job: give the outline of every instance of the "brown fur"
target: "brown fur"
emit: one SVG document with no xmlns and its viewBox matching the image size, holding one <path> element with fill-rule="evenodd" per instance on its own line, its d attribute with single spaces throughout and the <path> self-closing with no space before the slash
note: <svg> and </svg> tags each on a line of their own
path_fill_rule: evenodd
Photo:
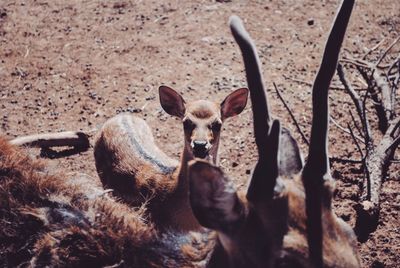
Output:
<svg viewBox="0 0 400 268">
<path fill-rule="evenodd" d="M 197 221 L 191 213 L 190 205 L 187 199 L 188 190 L 185 181 L 184 183 L 187 158 L 187 153 L 182 155 L 181 165 L 167 156 L 155 145 L 151 131 L 147 124 L 141 119 L 128 115 L 120 115 L 111 119 L 105 123 L 95 145 L 95 152 L 96 166 L 100 177 L 104 187 L 113 189 L 117 195 L 121 197 L 132 205 L 137 206 L 147 202 L 149 214 L 159 229 L 174 228 L 183 229 L 187 230 L 199 228 Z M 131 136 L 155 159 L 144 159 L 141 152 L 132 146 Z M 160 169 L 156 164 L 152 164 L 152 160 L 161 162 L 163 165 L 170 164 L 164 170 Z M 128 126 L 135 130 L 135 133 L 129 132 L 121 122 L 123 121 L 128 122 Z"/>
<path fill-rule="evenodd" d="M 201 100 L 193 102 L 186 106 L 186 109 L 187 113 L 193 115 L 195 118 L 200 119 L 207 119 L 211 117 L 215 117 L 219 118 L 221 117 L 220 110 L 220 106 L 215 103 L 203 100 Z"/>
<path fill-rule="evenodd" d="M 248 200 L 245 192 L 235 192 L 230 179 L 222 173 L 221 169 L 203 161 L 198 160 L 190 162 L 189 175 L 191 183 L 191 198 L 193 210 L 202 225 L 217 231 L 218 237 L 217 243 L 213 250 L 212 256 L 208 267 L 314 267 L 308 256 L 309 247 L 307 243 L 305 193 L 300 174 L 287 178 L 279 178 L 277 183 L 279 186 L 275 191 L 273 199 L 259 203 Z M 356 238 L 352 229 L 331 210 L 330 203 L 333 187 L 330 180 L 324 184 L 324 198 L 325 204 L 322 211 L 323 241 L 323 259 L 324 267 L 360 267 L 360 262 L 357 251 Z"/>
<path fill-rule="evenodd" d="M 104 187 L 113 189 L 116 195 L 133 205 L 140 205 L 147 202 L 148 214 L 154 222 L 156 227 L 162 230 L 174 228 L 181 231 L 198 230 L 200 226 L 191 209 L 188 198 L 187 163 L 194 158 L 192 147 L 195 140 L 206 140 L 210 148 L 205 158 L 214 163 L 218 162 L 218 152 L 220 128 L 216 130 L 212 128 L 213 124 L 222 124 L 221 105 L 205 100 L 201 100 L 185 103 L 180 95 L 171 89 L 166 88 L 167 95 L 160 93 L 162 103 L 169 113 L 176 116 L 180 116 L 183 122 L 195 125 L 193 129 L 184 128 L 184 146 L 180 163 L 173 160 L 166 155 L 156 146 L 150 129 L 144 120 L 127 114 L 119 115 L 109 120 L 103 125 L 102 129 L 95 142 L 94 152 L 97 170 Z M 247 89 L 239 89 L 228 96 L 224 103 L 226 118 L 241 113 L 247 101 Z"/>
<path fill-rule="evenodd" d="M 304 188 L 299 176 L 292 179 L 284 179 L 285 191 L 283 194 L 288 201 L 288 231 L 283 240 L 283 248 L 281 256 L 295 259 L 306 267 L 312 267 L 308 260 L 307 256 L 308 250 L 306 228 L 305 197 Z M 356 249 L 356 239 L 352 230 L 344 221 L 336 216 L 330 207 L 323 206 L 322 219 L 323 230 L 324 234 L 323 239 L 324 267 L 359 267 L 360 263 Z M 324 188 L 326 192 L 326 199 L 331 199 L 333 187 L 330 181 L 325 183 Z"/>
<path fill-rule="evenodd" d="M 198 233 L 169 233 L 159 236 L 152 225 L 143 220 L 143 211 L 135 209 L 117 202 L 110 197 L 89 178 L 83 176 L 65 177 L 65 173 L 49 170 L 45 162 L 31 159 L 24 151 L 8 144 L 6 140 L 0 137 L 0 261 L 4 267 L 26 266 L 39 267 L 100 267 L 113 265 L 120 267 L 203 267 L 207 261 L 208 256 L 213 244 L 213 234 L 208 232 Z"/>
</svg>

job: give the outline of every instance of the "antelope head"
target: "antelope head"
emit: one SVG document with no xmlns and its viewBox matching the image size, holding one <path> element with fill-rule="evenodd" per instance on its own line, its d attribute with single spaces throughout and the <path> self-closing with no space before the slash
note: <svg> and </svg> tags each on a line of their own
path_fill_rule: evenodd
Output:
<svg viewBox="0 0 400 268">
<path fill-rule="evenodd" d="M 308 162 L 296 173 L 296 169 L 282 170 L 281 163 L 290 163 L 297 160 L 292 158 L 298 153 L 284 153 L 295 148 L 282 143 L 280 122 L 275 119 L 271 125 L 257 54 L 253 43 L 239 18 L 233 16 L 230 22 L 231 30 L 242 52 L 251 96 L 254 121 L 254 133 L 258 151 L 258 160 L 251 177 L 246 195 L 237 192 L 228 178 L 221 169 L 209 163 L 199 160 L 192 161 L 189 165 L 190 199 L 193 212 L 201 225 L 217 231 L 218 235 L 217 245 L 210 261 L 210 267 L 360 267 L 354 232 L 347 224 L 335 215 L 331 208 L 331 203 L 333 184 L 330 176 L 327 147 L 328 121 L 328 88 L 336 67 L 341 46 L 354 2 L 354 0 L 344 0 L 340 8 L 327 41 L 321 65 L 313 86 L 313 117 Z M 284 164 L 284 168 L 292 166 Z"/>
<path fill-rule="evenodd" d="M 248 94 L 248 88 L 240 88 L 228 95 L 221 104 L 206 100 L 199 100 L 187 103 L 179 93 L 172 89 L 166 86 L 161 86 L 159 89 L 160 103 L 165 112 L 182 120 L 184 132 L 185 142 L 184 152 L 189 160 L 195 157 L 210 160 L 215 163 L 217 162 L 217 155 L 221 128 L 222 124 L 227 118 L 240 114 L 246 106 Z"/>
</svg>

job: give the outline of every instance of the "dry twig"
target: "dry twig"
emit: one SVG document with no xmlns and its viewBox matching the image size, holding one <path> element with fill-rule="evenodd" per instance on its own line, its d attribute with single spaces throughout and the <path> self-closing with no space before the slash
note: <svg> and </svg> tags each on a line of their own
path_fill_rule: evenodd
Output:
<svg viewBox="0 0 400 268">
<path fill-rule="evenodd" d="M 305 135 L 301 129 L 299 124 L 298 123 L 291 110 L 285 101 L 275 83 L 273 83 L 275 90 L 279 98 L 288 112 L 294 123 L 305 144 L 307 144 L 307 146 L 309 146 L 309 142 Z"/>
</svg>

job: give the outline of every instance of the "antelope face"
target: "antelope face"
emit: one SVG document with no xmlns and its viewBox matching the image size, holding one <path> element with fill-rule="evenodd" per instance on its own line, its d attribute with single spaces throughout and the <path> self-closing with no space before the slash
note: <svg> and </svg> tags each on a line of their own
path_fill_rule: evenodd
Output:
<svg viewBox="0 0 400 268">
<path fill-rule="evenodd" d="M 164 110 L 169 114 L 182 119 L 185 139 L 185 151 L 189 153 L 190 158 L 200 158 L 209 160 L 216 162 L 221 126 L 225 119 L 236 115 L 242 112 L 246 105 L 247 101 L 248 89 L 244 88 L 239 89 L 228 95 L 222 103 L 220 104 L 205 100 L 194 101 L 186 104 L 182 96 L 172 89 L 162 85 L 159 89 L 160 98 L 160 102 Z"/>
<path fill-rule="evenodd" d="M 193 157 L 205 158 L 211 155 L 215 155 L 215 153 L 218 148 L 220 134 L 222 123 L 220 110 L 218 105 L 212 102 L 203 100 L 199 100 L 188 104 L 186 107 L 186 112 L 184 118 L 182 119 L 185 138 L 185 146 L 187 146 L 186 150 L 192 153 Z"/>
</svg>

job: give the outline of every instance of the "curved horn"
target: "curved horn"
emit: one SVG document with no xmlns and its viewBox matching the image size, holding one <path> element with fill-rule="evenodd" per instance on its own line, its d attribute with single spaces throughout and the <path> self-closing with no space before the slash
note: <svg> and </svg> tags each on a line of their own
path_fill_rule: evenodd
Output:
<svg viewBox="0 0 400 268">
<path fill-rule="evenodd" d="M 354 0 L 343 0 L 336 17 L 329 35 L 325 48 L 321 64 L 313 85 L 313 94 L 312 98 L 313 112 L 311 135 L 308 160 L 303 170 L 303 182 L 306 194 L 307 236 L 309 248 L 309 256 L 315 267 L 323 267 L 322 238 L 322 222 L 321 218 L 323 182 L 329 173 L 329 167 L 327 147 L 328 129 L 328 91 L 331 80 L 335 72 L 340 50 L 351 13 L 354 4 Z"/>
<path fill-rule="evenodd" d="M 322 175 L 329 171 L 327 147 L 328 123 L 329 114 L 328 109 L 328 91 L 331 80 L 335 72 L 338 60 L 340 50 L 351 13 L 354 2 L 354 0 L 344 0 L 338 12 L 332 28 L 329 35 L 325 48 L 322 61 L 314 82 L 312 91 L 313 93 L 312 97 L 313 113 L 311 136 L 310 140 L 309 157 L 305 169 L 311 168 L 314 170 L 318 169 L 320 174 Z"/>
<path fill-rule="evenodd" d="M 233 35 L 241 50 L 245 67 L 248 86 L 249 87 L 254 121 L 254 134 L 260 156 L 265 148 L 265 142 L 269 129 L 269 121 L 270 119 L 267 101 L 259 60 L 255 46 L 247 31 L 246 31 L 240 18 L 236 16 L 232 16 L 230 19 L 230 27 Z"/>
</svg>

